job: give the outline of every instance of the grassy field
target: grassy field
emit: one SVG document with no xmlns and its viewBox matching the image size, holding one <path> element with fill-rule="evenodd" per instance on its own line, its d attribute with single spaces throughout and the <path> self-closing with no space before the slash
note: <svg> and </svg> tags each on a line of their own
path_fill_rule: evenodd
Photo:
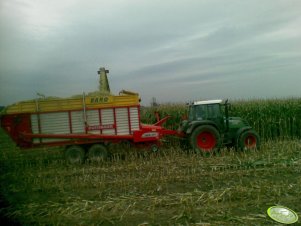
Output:
<svg viewBox="0 0 301 226">
<path fill-rule="evenodd" d="M 300 142 L 296 140 L 272 141 L 264 142 L 260 151 L 252 152 L 237 152 L 233 150 L 223 150 L 215 156 L 208 158 L 195 154 L 184 152 L 178 148 L 165 147 L 158 155 L 140 155 L 136 152 L 129 153 L 122 159 L 116 158 L 106 162 L 97 164 L 88 163 L 75 166 L 66 165 L 62 158 L 62 150 L 55 148 L 48 148 L 37 150 L 19 151 L 1 129 L 0 134 L 1 191 L 2 197 L 1 215 L 6 217 L 6 223 L 18 223 L 22 225 L 201 225 L 205 226 L 218 225 L 278 225 L 266 215 L 267 207 L 278 204 L 294 209 L 301 217 L 301 161 Z"/>
</svg>

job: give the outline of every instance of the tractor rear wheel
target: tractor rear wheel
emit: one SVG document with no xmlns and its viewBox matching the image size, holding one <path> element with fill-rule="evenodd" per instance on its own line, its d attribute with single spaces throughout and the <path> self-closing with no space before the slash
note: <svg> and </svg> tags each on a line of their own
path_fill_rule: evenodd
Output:
<svg viewBox="0 0 301 226">
<path fill-rule="evenodd" d="M 100 144 L 95 144 L 91 146 L 88 151 L 88 159 L 93 162 L 100 162 L 105 161 L 108 157 L 108 153 L 107 149 L 104 145 Z"/>
<path fill-rule="evenodd" d="M 83 148 L 80 146 L 76 145 L 72 145 L 72 146 L 67 147 L 65 151 L 65 157 L 66 161 L 70 164 L 82 164 L 84 161 L 85 156 L 85 152 Z"/>
<path fill-rule="evenodd" d="M 195 128 L 190 137 L 190 143 L 194 151 L 198 153 L 209 154 L 215 152 L 220 149 L 221 143 L 221 138 L 219 132 L 212 126 L 208 125 L 205 125 Z"/>
<path fill-rule="evenodd" d="M 253 130 L 247 130 L 249 131 L 242 132 L 239 137 L 238 139 L 238 143 L 237 145 L 240 150 L 252 150 L 259 149 L 260 147 L 260 142 L 259 135 Z"/>
</svg>

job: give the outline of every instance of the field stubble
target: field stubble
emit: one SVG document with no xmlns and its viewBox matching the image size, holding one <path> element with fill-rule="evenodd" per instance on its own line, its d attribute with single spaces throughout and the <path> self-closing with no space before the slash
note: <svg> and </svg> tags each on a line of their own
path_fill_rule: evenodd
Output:
<svg viewBox="0 0 301 226">
<path fill-rule="evenodd" d="M 270 225 L 275 223 L 266 216 L 266 210 L 269 206 L 277 204 L 288 206 L 301 214 L 301 205 L 299 199 L 301 192 L 301 165 L 300 142 L 294 140 L 265 142 L 260 151 L 252 152 L 237 152 L 233 150 L 223 150 L 212 158 L 206 158 L 200 155 L 185 152 L 178 148 L 164 148 L 160 154 L 146 156 L 132 152 L 126 155 L 124 159 L 116 159 L 98 164 L 91 163 L 75 166 L 66 165 L 61 159 L 61 150 L 56 148 L 24 152 L 15 147 L 1 130 L 1 190 L 2 196 L 6 201 L 1 213 L 9 218 L 26 225 L 36 224 L 59 225 L 232 225 Z"/>
</svg>

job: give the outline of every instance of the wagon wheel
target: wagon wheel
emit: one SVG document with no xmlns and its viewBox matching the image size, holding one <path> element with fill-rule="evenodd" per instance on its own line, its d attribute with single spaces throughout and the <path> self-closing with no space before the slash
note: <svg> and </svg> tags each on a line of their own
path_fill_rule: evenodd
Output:
<svg viewBox="0 0 301 226">
<path fill-rule="evenodd" d="M 80 164 L 84 162 L 85 153 L 84 149 L 81 146 L 75 145 L 71 146 L 69 146 L 65 151 L 65 158 L 68 163 L 73 164 Z"/>
<path fill-rule="evenodd" d="M 195 129 L 192 133 L 190 138 L 190 142 L 192 147 L 195 152 L 200 153 L 206 154 L 210 154 L 217 151 L 220 148 L 221 144 L 221 138 L 219 133 L 213 126 L 207 125 L 203 125 L 205 126 L 200 126 Z"/>
<path fill-rule="evenodd" d="M 240 134 L 239 138 L 238 139 L 238 143 L 237 145 L 240 150 L 252 150 L 259 149 L 260 147 L 260 142 L 259 135 L 253 130 L 249 130 Z"/>
<path fill-rule="evenodd" d="M 107 149 L 104 145 L 100 144 L 95 144 L 91 146 L 88 151 L 88 159 L 93 162 L 98 162 L 105 161 L 108 157 L 108 153 Z"/>
</svg>

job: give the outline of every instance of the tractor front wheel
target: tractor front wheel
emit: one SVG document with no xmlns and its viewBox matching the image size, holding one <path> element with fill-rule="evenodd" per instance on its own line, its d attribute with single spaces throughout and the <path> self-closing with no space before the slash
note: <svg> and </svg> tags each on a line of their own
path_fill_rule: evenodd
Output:
<svg viewBox="0 0 301 226">
<path fill-rule="evenodd" d="M 191 145 L 194 151 L 198 153 L 208 154 L 212 153 L 216 151 L 220 148 L 221 144 L 221 138 L 219 132 L 213 126 L 207 125 L 202 125 L 204 126 L 200 126 L 195 129 L 194 130 L 191 135 L 190 140 Z"/>
<path fill-rule="evenodd" d="M 240 150 L 252 150 L 259 149 L 260 147 L 260 142 L 259 135 L 253 130 L 249 130 L 242 133 L 241 134 L 238 139 L 238 143 L 237 145 Z"/>
</svg>

